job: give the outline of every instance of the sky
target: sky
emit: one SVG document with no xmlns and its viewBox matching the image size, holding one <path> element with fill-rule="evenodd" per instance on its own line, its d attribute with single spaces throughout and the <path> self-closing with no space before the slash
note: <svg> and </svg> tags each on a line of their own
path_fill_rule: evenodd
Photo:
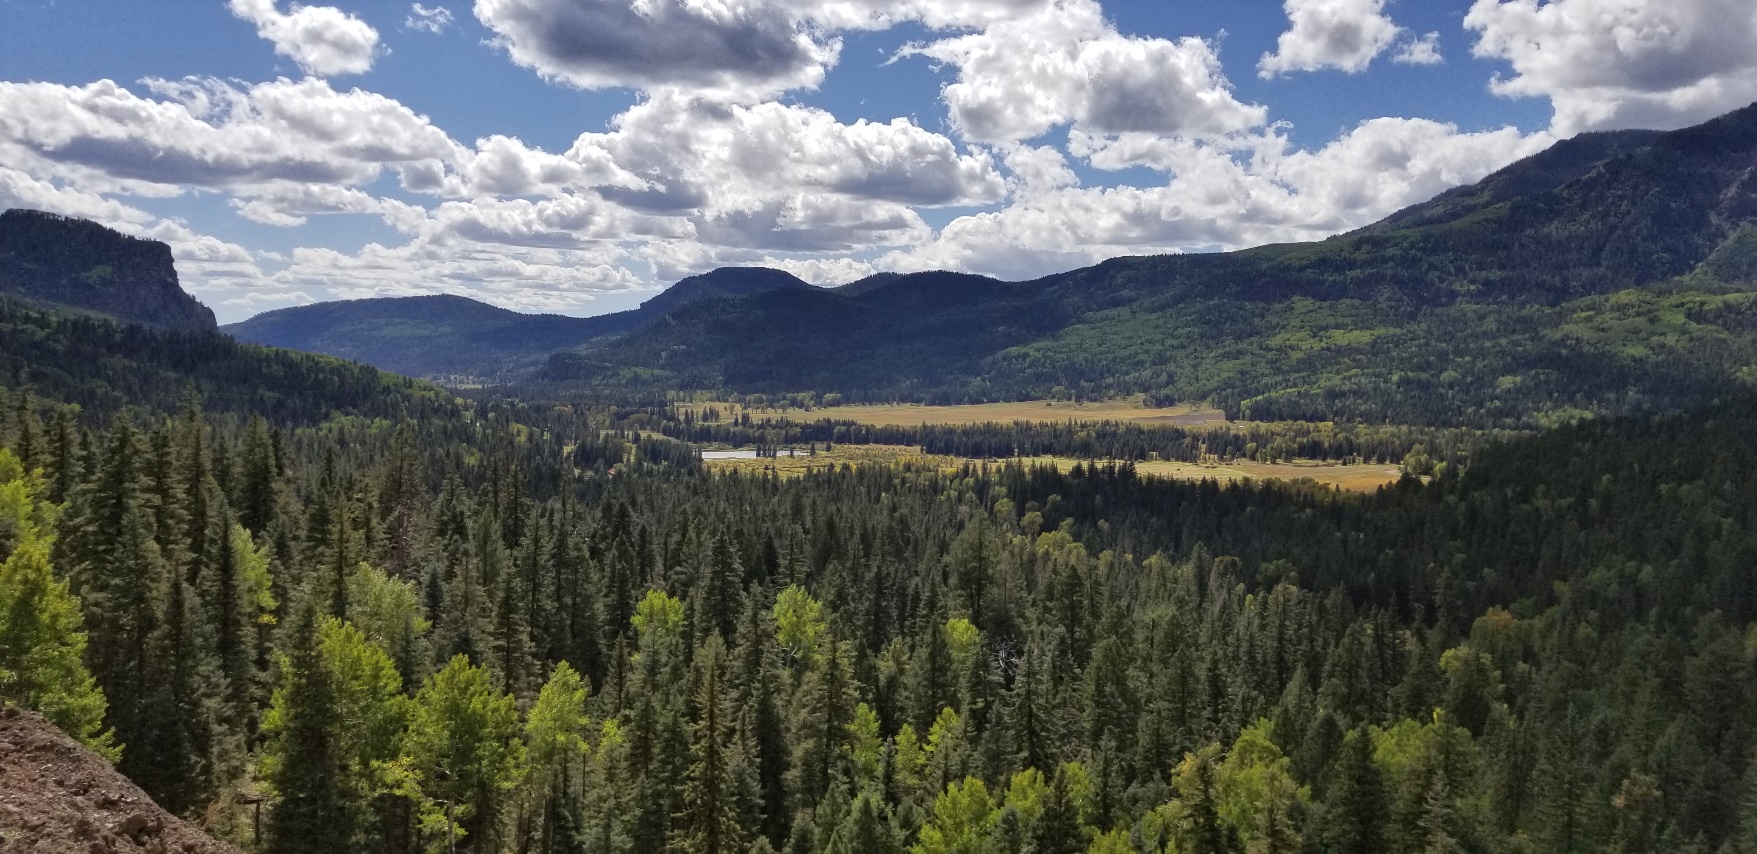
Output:
<svg viewBox="0 0 1757 854">
<path fill-rule="evenodd" d="M 1124 255 L 1216 251 L 1324 237 L 1356 228 L 1583 131 L 1688 126 L 1757 100 L 1757 3 L 1752 0 L 614 0 L 333 0 L 333 5 L 267 0 L 0 0 L 0 208 L 27 207 L 84 217 L 171 244 L 183 285 L 229 323 L 266 310 L 332 299 L 452 292 L 521 311 L 590 315 L 630 308 L 679 278 L 727 265 L 769 265 L 828 286 L 884 271 L 951 269 L 1022 281 Z"/>
</svg>

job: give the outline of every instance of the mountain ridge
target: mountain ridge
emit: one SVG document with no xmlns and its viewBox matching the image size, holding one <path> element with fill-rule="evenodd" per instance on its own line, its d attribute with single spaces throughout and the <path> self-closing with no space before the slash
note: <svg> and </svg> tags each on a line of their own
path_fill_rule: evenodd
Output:
<svg viewBox="0 0 1757 854">
<path fill-rule="evenodd" d="M 169 246 L 163 242 L 129 236 L 91 221 L 17 207 L 0 213 L 0 293 L 47 307 L 94 312 L 128 322 L 173 329 L 210 330 L 217 328 L 212 311 L 181 288 Z"/>
<path fill-rule="evenodd" d="M 1365 228 L 1318 242 L 1264 246 L 1228 253 L 1120 258 L 1029 282 L 992 284 L 974 301 L 902 311 L 882 308 L 883 296 L 907 276 L 852 285 L 842 304 L 790 305 L 734 301 L 550 359 L 540 380 L 605 389 L 637 379 L 656 387 L 775 393 L 835 391 L 850 400 L 972 401 L 1075 395 L 1084 398 L 1144 393 L 1158 400 L 1211 400 L 1235 417 L 1527 426 L 1589 414 L 1675 409 L 1751 385 L 1757 351 L 1750 280 L 1732 281 L 1703 267 L 1757 218 L 1757 105 L 1681 131 L 1596 134 L 1571 140 Z M 795 341 L 748 330 L 798 329 L 804 312 L 819 324 Z"/>
<path fill-rule="evenodd" d="M 813 287 L 781 270 L 734 267 L 684 279 L 634 309 L 584 318 L 518 312 L 454 294 L 333 301 L 272 310 L 220 329 L 243 342 L 308 351 L 365 362 L 379 368 L 419 377 L 447 376 L 494 380 L 537 368 L 553 352 L 586 345 L 603 338 L 628 333 L 660 316 L 696 301 L 755 295 L 771 289 Z"/>
<path fill-rule="evenodd" d="M 1021 283 L 953 272 L 883 273 L 839 287 L 816 288 L 781 270 L 729 267 L 683 280 L 633 310 L 591 318 L 527 315 L 452 298 L 329 303 L 270 312 L 224 330 L 244 341 L 314 350 L 417 376 L 478 377 L 540 396 L 609 391 L 838 392 L 846 399 L 944 402 L 1144 394 L 1156 400 L 1209 400 L 1237 418 L 1526 426 L 1587 415 L 1677 409 L 1757 383 L 1757 150 L 1757 104 L 1678 132 L 1624 131 L 1581 135 L 1365 227 L 1321 241 L 1263 246 L 1226 253 L 1126 257 Z"/>
</svg>

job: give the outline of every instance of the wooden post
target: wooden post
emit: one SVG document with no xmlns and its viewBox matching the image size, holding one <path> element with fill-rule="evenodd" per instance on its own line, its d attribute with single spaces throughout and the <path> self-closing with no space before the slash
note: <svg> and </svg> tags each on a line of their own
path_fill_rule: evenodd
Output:
<svg viewBox="0 0 1757 854">
<path fill-rule="evenodd" d="M 262 803 L 267 799 L 264 795 L 255 793 L 239 792 L 234 797 L 235 802 L 241 805 L 253 805 L 253 847 L 260 851 L 262 839 L 261 810 Z"/>
</svg>

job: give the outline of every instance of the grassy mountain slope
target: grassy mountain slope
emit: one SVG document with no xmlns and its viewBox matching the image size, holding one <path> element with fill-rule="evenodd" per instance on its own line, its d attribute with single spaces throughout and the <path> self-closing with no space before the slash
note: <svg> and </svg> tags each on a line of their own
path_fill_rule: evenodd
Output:
<svg viewBox="0 0 1757 854">
<path fill-rule="evenodd" d="M 1757 353 L 1750 224 L 1757 215 L 1757 106 L 1682 131 L 1589 134 L 1361 230 L 1317 243 L 1271 246 L 1227 254 L 1127 258 L 1027 283 L 967 282 L 961 277 L 884 276 L 826 294 L 782 292 L 679 313 L 621 339 L 552 359 L 543 376 L 555 381 L 603 385 L 630 383 L 758 391 L 839 391 L 852 397 L 972 400 L 1074 393 L 1089 396 L 1144 392 L 1166 399 L 1210 399 L 1249 417 L 1528 425 L 1576 415 L 1679 408 L 1750 384 Z"/>
<path fill-rule="evenodd" d="M 587 318 L 523 314 L 458 296 L 444 295 L 328 302 L 269 311 L 223 329 L 241 341 L 320 353 L 363 362 L 411 376 L 457 376 L 499 379 L 538 367 L 554 351 L 588 345 L 603 338 L 625 334 L 666 313 L 696 301 L 752 295 L 778 289 L 805 289 L 811 286 L 787 273 L 761 268 L 726 268 L 683 280 L 633 310 Z"/>
<path fill-rule="evenodd" d="M 93 222 L 31 210 L 13 209 L 0 213 L 0 293 L 35 303 L 105 314 L 123 321 L 176 329 L 214 329 L 216 324 L 211 311 L 180 288 L 169 247 L 162 242 L 130 237 Z"/>
</svg>

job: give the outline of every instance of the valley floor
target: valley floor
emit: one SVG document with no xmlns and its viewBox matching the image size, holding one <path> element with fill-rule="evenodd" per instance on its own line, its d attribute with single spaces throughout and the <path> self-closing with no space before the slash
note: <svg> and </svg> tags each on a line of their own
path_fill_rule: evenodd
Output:
<svg viewBox="0 0 1757 854">
<path fill-rule="evenodd" d="M 980 459 L 922 453 L 919 448 L 895 445 L 837 445 L 831 450 L 818 450 L 814 455 L 802 450 L 790 455 L 785 449 L 776 457 L 704 458 L 704 464 L 712 471 L 768 472 L 772 470 L 781 477 L 796 477 L 812 471 L 846 465 L 860 466 L 905 464 L 948 470 L 967 464 L 992 465 L 1014 461 L 1026 464 L 1052 464 L 1064 472 L 1076 465 L 1110 465 L 1112 460 L 1081 460 L 1065 457 L 1030 457 L 1013 460 Z M 1401 471 L 1393 465 L 1345 465 L 1329 462 L 1301 460 L 1270 464 L 1244 460 L 1221 463 L 1191 463 L 1171 461 L 1147 461 L 1135 463 L 1138 475 L 1193 481 L 1208 480 L 1231 483 L 1247 480 L 1306 480 L 1352 492 L 1369 492 L 1396 481 Z"/>
</svg>

